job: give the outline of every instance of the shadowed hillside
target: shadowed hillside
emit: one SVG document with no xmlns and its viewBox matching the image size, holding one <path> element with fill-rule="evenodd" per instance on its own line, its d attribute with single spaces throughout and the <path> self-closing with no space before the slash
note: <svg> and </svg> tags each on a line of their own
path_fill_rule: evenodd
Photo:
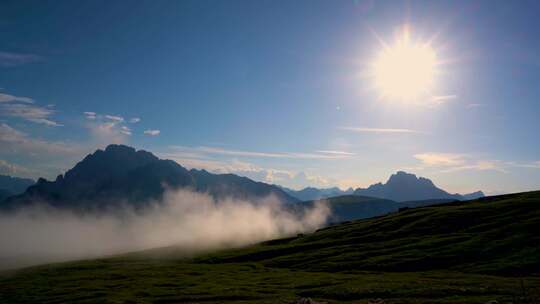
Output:
<svg viewBox="0 0 540 304">
<path fill-rule="evenodd" d="M 540 235 L 532 231 L 540 231 L 540 191 L 520 194 L 492 197 L 469 202 L 457 202 L 439 206 L 410 209 L 383 217 L 346 223 L 319 230 L 313 234 L 258 246 L 217 256 L 203 261 L 222 262 L 260 262 L 267 266 L 322 271 L 367 270 L 390 271 L 411 271 L 445 269 L 468 272 L 516 275 L 540 273 Z"/>
<path fill-rule="evenodd" d="M 106 259 L 66 263 L 31 268 L 12 273 L 5 273 L 0 280 L 0 303 L 51 303 L 66 302 L 89 303 L 288 303 L 301 297 L 309 297 L 330 303 L 398 303 L 486 303 L 495 299 L 500 303 L 537 303 L 540 283 L 540 237 L 537 232 L 540 228 L 540 192 L 531 192 L 407 210 L 381 217 L 344 223 L 323 229 L 311 234 L 270 241 L 241 249 L 221 251 L 191 259 L 184 259 L 180 248 L 170 247 Z M 382 302 L 373 302 L 380 297 Z"/>
<path fill-rule="evenodd" d="M 397 202 L 391 200 L 355 195 L 343 195 L 324 199 L 299 203 L 295 206 L 304 207 L 312 207 L 320 202 L 327 204 L 331 211 L 332 215 L 329 220 L 333 223 L 360 219 L 364 219 L 384 215 L 408 208 L 412 208 L 426 206 L 442 204 L 457 201 L 450 199 L 439 199 L 415 201 Z"/>
</svg>

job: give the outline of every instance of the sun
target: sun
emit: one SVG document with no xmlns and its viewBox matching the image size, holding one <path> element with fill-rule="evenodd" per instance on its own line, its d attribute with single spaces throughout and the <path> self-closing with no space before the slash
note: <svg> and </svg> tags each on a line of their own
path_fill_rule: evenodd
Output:
<svg viewBox="0 0 540 304">
<path fill-rule="evenodd" d="M 437 70 L 437 58 L 436 53 L 429 43 L 412 40 L 408 28 L 404 28 L 399 37 L 393 45 L 384 45 L 372 64 L 375 86 L 383 98 L 405 101 L 412 101 L 429 94 L 433 87 Z"/>
</svg>

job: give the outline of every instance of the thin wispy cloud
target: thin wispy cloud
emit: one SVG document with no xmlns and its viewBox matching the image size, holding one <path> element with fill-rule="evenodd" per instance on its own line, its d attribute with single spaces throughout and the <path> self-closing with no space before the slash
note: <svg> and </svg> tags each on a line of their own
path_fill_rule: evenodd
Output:
<svg viewBox="0 0 540 304">
<path fill-rule="evenodd" d="M 509 166 L 521 168 L 540 169 L 540 160 L 538 161 L 519 162 L 511 161 L 513 162 L 507 162 L 505 163 Z"/>
<path fill-rule="evenodd" d="M 467 108 L 469 109 L 481 107 L 484 105 L 480 103 L 470 103 L 472 104 L 467 104 L 466 107 Z"/>
<path fill-rule="evenodd" d="M 436 153 L 431 152 L 427 153 L 414 154 L 414 158 L 420 160 L 424 164 L 430 166 L 456 166 L 463 165 L 466 161 L 466 155 L 462 154 L 444 153 Z"/>
<path fill-rule="evenodd" d="M 133 124 L 137 123 L 141 121 L 141 119 L 137 117 L 133 117 L 135 118 L 132 118 L 128 121 Z"/>
<path fill-rule="evenodd" d="M 10 117 L 14 117 L 23 119 L 27 121 L 54 127 L 64 126 L 63 125 L 49 118 L 56 112 L 52 109 L 43 107 L 28 103 L 6 103 L 1 105 L 2 112 L 1 115 Z"/>
<path fill-rule="evenodd" d="M 104 117 L 109 120 L 113 121 L 117 123 L 125 121 L 124 120 L 124 118 L 120 116 L 112 115 L 105 115 Z"/>
<path fill-rule="evenodd" d="M 422 162 L 423 165 L 437 168 L 446 173 L 468 170 L 475 170 L 479 171 L 490 170 L 506 173 L 508 172 L 504 167 L 504 163 L 498 160 L 494 160 L 478 159 L 471 155 L 467 154 L 445 153 L 428 152 L 426 153 L 415 154 L 413 157 Z"/>
<path fill-rule="evenodd" d="M 236 159 L 224 160 L 216 159 L 209 155 L 177 149 L 173 149 L 162 153 L 157 153 L 160 157 L 173 160 L 186 168 L 204 169 L 217 174 L 230 173 L 250 178 L 254 180 L 274 184 L 287 185 L 294 188 L 302 188 L 308 186 L 327 187 L 335 184 L 336 181 L 319 175 L 302 171 L 298 172 L 287 170 L 272 168 L 262 167 L 246 161 Z"/>
<path fill-rule="evenodd" d="M 503 173 L 509 173 L 506 169 L 501 166 L 501 162 L 499 161 L 485 160 L 479 160 L 462 166 L 452 167 L 441 171 L 444 172 L 454 172 L 466 170 L 475 170 L 479 171 L 490 170 L 497 171 Z"/>
<path fill-rule="evenodd" d="M 0 93 L 0 103 L 15 102 L 34 103 L 34 101 L 32 98 L 26 97 L 16 96 L 4 93 Z"/>
<path fill-rule="evenodd" d="M 335 155 L 352 156 L 356 154 L 354 153 L 344 151 L 328 150 L 319 150 L 315 152 Z"/>
<path fill-rule="evenodd" d="M 385 133 L 390 134 L 395 133 L 400 134 L 398 133 L 405 134 L 416 134 L 425 133 L 420 131 L 410 129 L 400 128 L 382 128 L 360 127 L 340 127 L 337 129 L 341 130 L 354 132 L 363 133 Z"/>
<path fill-rule="evenodd" d="M 343 159 L 352 156 L 346 152 L 338 151 L 329 151 L 314 153 L 290 152 L 270 152 L 250 151 L 227 149 L 219 147 L 209 147 L 205 146 L 195 147 L 173 146 L 173 149 L 192 152 L 208 154 L 222 155 L 242 157 L 263 158 L 276 158 L 299 159 Z"/>
<path fill-rule="evenodd" d="M 126 126 L 122 126 L 120 129 L 120 132 L 126 135 L 130 135 L 128 136 L 132 135 L 132 132 L 130 128 Z"/>
<path fill-rule="evenodd" d="M 22 177 L 35 176 L 36 172 L 35 171 L 19 165 L 17 164 L 11 163 L 5 160 L 1 159 L 0 160 L 0 174 L 14 176 Z"/>
<path fill-rule="evenodd" d="M 87 119 L 94 120 L 98 117 L 97 116 L 96 112 L 92 112 L 88 111 L 83 113 Z"/>
<path fill-rule="evenodd" d="M 151 136 L 156 136 L 160 134 L 160 130 L 158 130 L 148 129 L 143 132 L 143 134 Z"/>
<path fill-rule="evenodd" d="M 436 103 L 443 103 L 452 100 L 456 99 L 459 97 L 456 95 L 451 94 L 449 95 L 444 95 L 432 96 L 432 98 L 431 100 Z"/>
<path fill-rule="evenodd" d="M 66 156 L 80 156 L 86 149 L 78 145 L 59 141 L 49 141 L 42 139 L 32 137 L 26 133 L 18 130 L 5 123 L 0 123 L 0 155 L 20 155 L 22 154 L 31 158 L 42 159 L 50 159 L 50 157 L 57 157 L 65 159 Z"/>
<path fill-rule="evenodd" d="M 32 54 L 16 53 L 10 52 L 0 52 L 0 67 L 13 67 L 25 64 L 36 62 L 42 59 L 40 58 L 42 57 Z"/>
<path fill-rule="evenodd" d="M 43 107 L 36 104 L 32 98 L 28 97 L 17 96 L 5 93 L 0 93 L 0 116 L 18 118 L 35 123 L 56 127 L 63 126 L 63 125 L 53 120 L 51 116 L 55 113 L 54 106 L 49 106 Z"/>
<path fill-rule="evenodd" d="M 104 114 L 100 114 L 93 111 L 87 111 L 83 113 L 87 121 L 86 125 L 94 139 L 99 143 L 104 145 L 112 143 L 120 144 L 124 144 L 128 142 L 128 139 L 133 133 L 132 129 L 126 125 L 125 119 L 121 116 L 117 115 Z"/>
</svg>

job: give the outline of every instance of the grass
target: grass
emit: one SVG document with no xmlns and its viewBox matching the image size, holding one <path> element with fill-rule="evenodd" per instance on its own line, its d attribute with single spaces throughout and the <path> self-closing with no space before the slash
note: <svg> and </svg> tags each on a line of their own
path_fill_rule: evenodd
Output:
<svg viewBox="0 0 540 304">
<path fill-rule="evenodd" d="M 0 303 L 250 303 L 289 303 L 303 296 L 330 303 L 366 303 L 370 300 L 381 298 L 386 303 L 486 303 L 494 299 L 501 303 L 539 303 L 540 285 L 540 237 L 540 191 L 440 206 L 412 209 L 382 217 L 345 223 L 320 230 L 316 233 L 267 242 L 244 248 L 219 251 L 187 259 L 173 248 L 161 249 L 109 258 L 47 265 L 1 274 L 0 279 Z"/>
</svg>

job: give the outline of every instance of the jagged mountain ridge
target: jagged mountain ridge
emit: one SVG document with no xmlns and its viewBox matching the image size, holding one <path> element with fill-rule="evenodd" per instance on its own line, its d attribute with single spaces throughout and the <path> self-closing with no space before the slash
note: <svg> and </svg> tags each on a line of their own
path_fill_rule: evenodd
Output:
<svg viewBox="0 0 540 304">
<path fill-rule="evenodd" d="M 458 194 L 451 194 L 439 188 L 429 179 L 422 177 L 418 177 L 413 174 L 407 173 L 403 171 L 400 171 L 390 176 L 387 182 L 374 184 L 365 189 L 359 188 L 354 191 L 355 195 L 367 196 L 393 200 L 398 202 L 439 199 L 462 200 L 469 200 L 479 198 L 484 196 L 483 192 L 479 191 L 464 195 Z"/>
<path fill-rule="evenodd" d="M 31 204 L 37 201 L 44 202 L 56 207 L 79 209 L 99 209 L 108 208 L 115 205 L 127 203 L 137 207 L 143 206 L 151 200 L 159 200 L 162 196 L 167 187 L 173 189 L 186 188 L 199 192 L 207 193 L 217 198 L 228 197 L 238 199 L 255 199 L 271 195 L 275 196 L 282 201 L 289 203 L 298 201 L 277 187 L 232 174 L 213 174 L 203 170 L 188 170 L 172 160 L 162 160 L 149 152 L 122 145 L 110 145 L 104 150 L 100 150 L 88 155 L 81 161 L 63 175 L 59 175 L 54 182 L 40 178 L 36 184 L 30 187 L 23 194 L 8 198 L 3 204 L 4 208 L 16 208 L 20 206 Z"/>
</svg>

